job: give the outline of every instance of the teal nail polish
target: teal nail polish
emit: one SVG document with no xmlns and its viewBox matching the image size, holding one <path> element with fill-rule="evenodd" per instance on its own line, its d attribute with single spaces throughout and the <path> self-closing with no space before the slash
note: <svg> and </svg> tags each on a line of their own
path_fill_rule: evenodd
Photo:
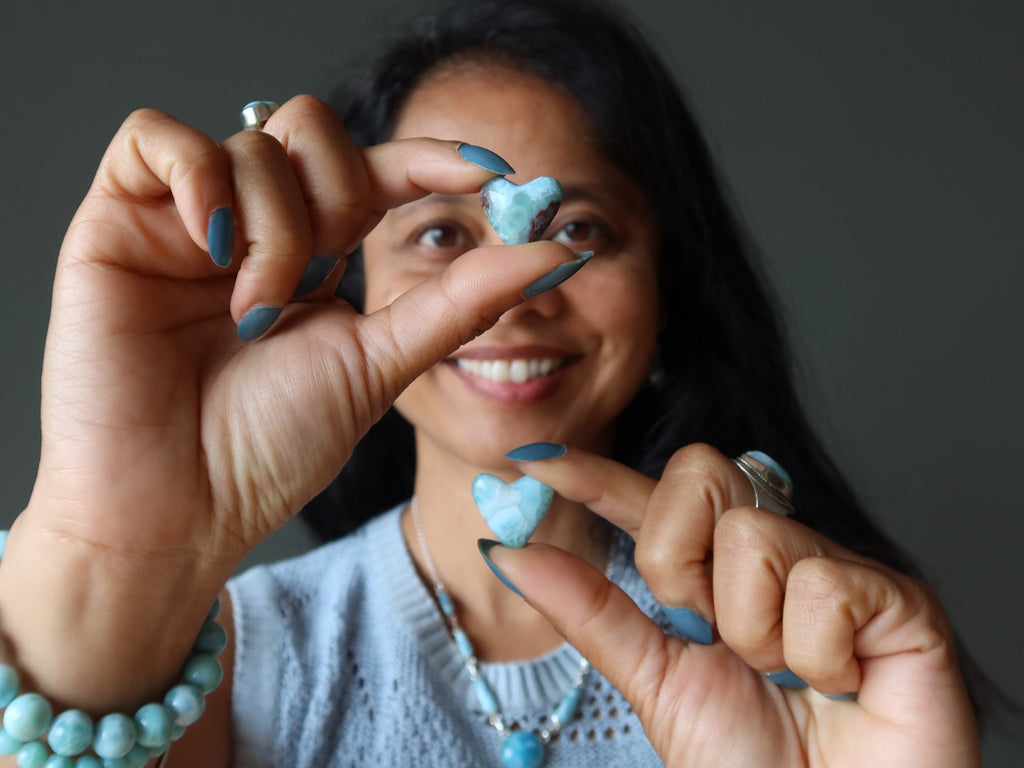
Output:
<svg viewBox="0 0 1024 768">
<path fill-rule="evenodd" d="M 208 251 L 213 262 L 220 267 L 228 267 L 232 260 L 234 240 L 234 220 L 232 210 L 227 207 L 216 209 L 211 215 L 208 222 L 207 239 Z"/>
<path fill-rule="evenodd" d="M 594 251 L 585 251 L 576 254 L 576 260 L 562 264 L 557 267 L 547 274 L 539 278 L 524 288 L 522 293 L 525 298 L 531 298 L 555 287 L 563 282 L 573 275 L 587 263 L 594 254 Z"/>
<path fill-rule="evenodd" d="M 854 692 L 838 694 L 821 694 L 828 700 L 836 702 L 855 702 L 858 698 L 858 693 Z"/>
<path fill-rule="evenodd" d="M 467 161 L 490 172 L 502 175 L 514 174 L 514 170 L 504 159 L 492 151 L 479 146 L 466 143 L 462 143 L 456 148 L 460 155 Z"/>
<path fill-rule="evenodd" d="M 322 285 L 338 263 L 338 259 L 334 258 L 313 256 L 306 268 L 293 294 L 293 298 L 302 298 L 313 292 Z"/>
<path fill-rule="evenodd" d="M 265 334 L 274 323 L 282 311 L 280 307 L 259 306 L 251 309 L 244 315 L 238 324 L 237 332 L 240 339 L 245 342 L 253 341 Z"/>
<path fill-rule="evenodd" d="M 685 638 L 701 645 L 711 645 L 713 641 L 713 633 L 711 625 L 707 620 L 692 610 L 684 608 L 669 608 L 662 606 L 663 612 L 675 629 Z"/>
<path fill-rule="evenodd" d="M 565 445 L 547 442 L 537 442 L 518 447 L 505 454 L 506 458 L 515 461 L 536 461 L 556 458 L 565 455 L 567 449 Z"/>
<path fill-rule="evenodd" d="M 485 562 L 498 579 L 507 587 L 520 597 L 524 596 L 514 585 L 497 567 L 490 558 L 489 553 L 494 546 L 501 546 L 499 542 L 486 539 L 478 539 L 478 548 Z"/>
<path fill-rule="evenodd" d="M 785 669 L 778 672 L 765 674 L 766 679 L 781 687 L 793 689 L 801 689 L 807 687 L 807 683 L 789 669 Z"/>
</svg>

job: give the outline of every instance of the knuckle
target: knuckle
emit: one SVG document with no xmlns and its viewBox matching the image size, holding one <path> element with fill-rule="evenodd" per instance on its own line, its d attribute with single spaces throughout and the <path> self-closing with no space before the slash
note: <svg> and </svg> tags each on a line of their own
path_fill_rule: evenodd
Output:
<svg viewBox="0 0 1024 768">
<path fill-rule="evenodd" d="M 728 508 L 728 488 L 722 470 L 724 458 L 717 450 L 706 444 L 698 443 L 689 445 L 677 450 L 670 458 L 662 475 L 662 481 L 668 481 L 669 486 L 677 488 L 687 488 L 694 502 L 702 504 L 707 509 L 719 511 Z"/>
<path fill-rule="evenodd" d="M 592 596 L 581 608 L 581 614 L 577 620 L 578 631 L 583 634 L 588 634 L 593 630 L 598 633 L 604 632 L 604 619 L 612 610 L 616 587 L 606 579 L 601 579 Z"/>
<path fill-rule="evenodd" d="M 157 122 L 166 122 L 174 119 L 167 113 L 153 108 L 141 108 L 131 111 L 122 124 L 122 130 L 133 131 L 143 129 L 147 126 Z"/>
<path fill-rule="evenodd" d="M 645 577 L 656 575 L 664 577 L 680 570 L 681 560 L 673 549 L 660 540 L 651 541 L 641 538 L 637 541 L 634 558 L 638 571 Z"/>
<path fill-rule="evenodd" d="M 183 183 L 187 183 L 189 179 L 197 177 L 201 178 L 208 173 L 227 174 L 227 159 L 223 150 L 212 140 L 197 148 L 186 157 L 179 158 L 171 168 L 170 181 L 172 188 Z"/>
<path fill-rule="evenodd" d="M 738 551 L 763 551 L 767 546 L 769 538 L 764 528 L 764 514 L 751 507 L 737 507 L 725 511 L 719 520 L 714 532 L 716 554 L 720 548 Z"/>
<path fill-rule="evenodd" d="M 323 99 L 310 94 L 299 94 L 289 99 L 280 109 L 286 114 L 293 113 L 296 118 L 302 117 L 318 119 L 335 116 L 335 112 Z"/>
<path fill-rule="evenodd" d="M 266 131 L 252 130 L 241 130 L 225 140 L 224 144 L 237 154 L 239 163 L 247 159 L 254 164 L 265 162 L 267 157 L 274 157 L 279 159 L 285 157 L 285 152 L 283 147 L 276 137 Z"/>
<path fill-rule="evenodd" d="M 822 555 L 802 558 L 791 568 L 787 579 L 786 592 L 788 601 L 797 601 L 808 611 L 824 615 L 839 613 L 850 603 L 850 592 L 846 585 L 847 579 L 840 562 Z"/>
<path fill-rule="evenodd" d="M 708 444 L 702 443 L 694 443 L 676 450 L 670 458 L 666 465 L 666 472 L 682 472 L 686 473 L 699 472 L 703 474 L 711 474 L 714 468 L 722 459 L 722 454 Z"/>
</svg>

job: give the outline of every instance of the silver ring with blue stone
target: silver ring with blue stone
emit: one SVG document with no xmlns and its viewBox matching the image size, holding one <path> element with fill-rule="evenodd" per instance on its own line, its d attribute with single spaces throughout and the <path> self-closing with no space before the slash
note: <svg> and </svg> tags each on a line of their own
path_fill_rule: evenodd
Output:
<svg viewBox="0 0 1024 768">
<path fill-rule="evenodd" d="M 751 483 L 755 495 L 754 507 L 786 516 L 791 516 L 795 511 L 792 501 L 792 480 L 784 468 L 768 455 L 760 451 L 749 451 L 731 461 L 745 474 Z"/>
<path fill-rule="evenodd" d="M 262 130 L 266 122 L 279 107 L 277 103 L 271 101 L 261 100 L 248 102 L 241 110 L 241 118 L 243 126 L 245 130 Z"/>
</svg>

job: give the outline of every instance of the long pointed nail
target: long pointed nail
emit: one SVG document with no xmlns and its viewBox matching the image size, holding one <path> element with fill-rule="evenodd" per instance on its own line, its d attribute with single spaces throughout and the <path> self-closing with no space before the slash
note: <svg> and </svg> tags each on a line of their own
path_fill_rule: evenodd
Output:
<svg viewBox="0 0 1024 768">
<path fill-rule="evenodd" d="M 858 698 L 858 692 L 848 692 L 850 693 L 836 694 L 821 694 L 827 699 L 834 702 L 855 702 Z"/>
<path fill-rule="evenodd" d="M 462 143 L 456 148 L 460 155 L 468 162 L 492 173 L 503 175 L 513 174 L 514 170 L 504 159 L 492 151 L 476 145 L 466 143 Z"/>
<path fill-rule="evenodd" d="M 663 612 L 675 629 L 687 639 L 702 645 L 711 645 L 713 641 L 713 633 L 711 625 L 706 619 L 690 609 L 682 608 L 670 608 L 662 606 Z"/>
<path fill-rule="evenodd" d="M 537 461 L 555 458 L 563 456 L 567 451 L 567 446 L 548 442 L 537 442 L 517 447 L 505 454 L 506 458 L 515 461 Z"/>
<path fill-rule="evenodd" d="M 520 591 L 515 586 L 494 563 L 491 559 L 489 554 L 493 547 L 497 546 L 501 546 L 499 542 L 486 539 L 478 539 L 478 548 L 484 560 L 496 577 L 507 587 L 520 597 L 524 597 Z"/>
<path fill-rule="evenodd" d="M 323 284 L 339 262 L 336 258 L 313 256 L 305 269 L 292 297 L 297 299 L 302 298 L 313 292 Z"/>
<path fill-rule="evenodd" d="M 550 272 L 542 276 L 524 288 L 522 294 L 526 299 L 531 298 L 555 287 L 563 282 L 573 275 L 587 263 L 594 256 L 594 251 L 585 251 L 576 254 L 576 260 L 561 264 Z"/>
<path fill-rule="evenodd" d="M 258 306 L 249 310 L 238 323 L 237 332 L 240 339 L 244 342 L 251 342 L 263 336 L 275 322 L 282 311 L 282 307 Z"/>
<path fill-rule="evenodd" d="M 234 240 L 234 220 L 232 210 L 227 207 L 216 209 L 209 217 L 207 233 L 207 248 L 213 262 L 220 267 L 228 267 L 232 260 Z"/>
<path fill-rule="evenodd" d="M 807 684 L 804 680 L 788 669 L 785 669 L 777 672 L 765 674 L 765 678 L 781 687 L 795 689 L 807 688 Z"/>
</svg>

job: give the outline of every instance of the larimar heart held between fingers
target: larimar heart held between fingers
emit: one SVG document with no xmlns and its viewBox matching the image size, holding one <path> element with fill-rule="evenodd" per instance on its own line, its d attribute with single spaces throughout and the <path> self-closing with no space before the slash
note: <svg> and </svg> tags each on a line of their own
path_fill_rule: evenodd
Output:
<svg viewBox="0 0 1024 768">
<path fill-rule="evenodd" d="M 536 241 L 545 231 L 557 212 L 563 196 L 561 185 L 556 179 L 542 175 L 520 186 L 503 177 L 497 177 L 485 183 L 481 189 L 481 204 L 490 224 L 505 244 L 512 245 Z"/>
<path fill-rule="evenodd" d="M 525 545 L 547 513 L 553 498 L 553 489 L 527 475 L 512 483 L 507 483 L 493 475 L 485 473 L 477 476 L 472 485 L 473 497 L 484 519 L 496 537 L 504 546 L 518 548 Z"/>
</svg>

